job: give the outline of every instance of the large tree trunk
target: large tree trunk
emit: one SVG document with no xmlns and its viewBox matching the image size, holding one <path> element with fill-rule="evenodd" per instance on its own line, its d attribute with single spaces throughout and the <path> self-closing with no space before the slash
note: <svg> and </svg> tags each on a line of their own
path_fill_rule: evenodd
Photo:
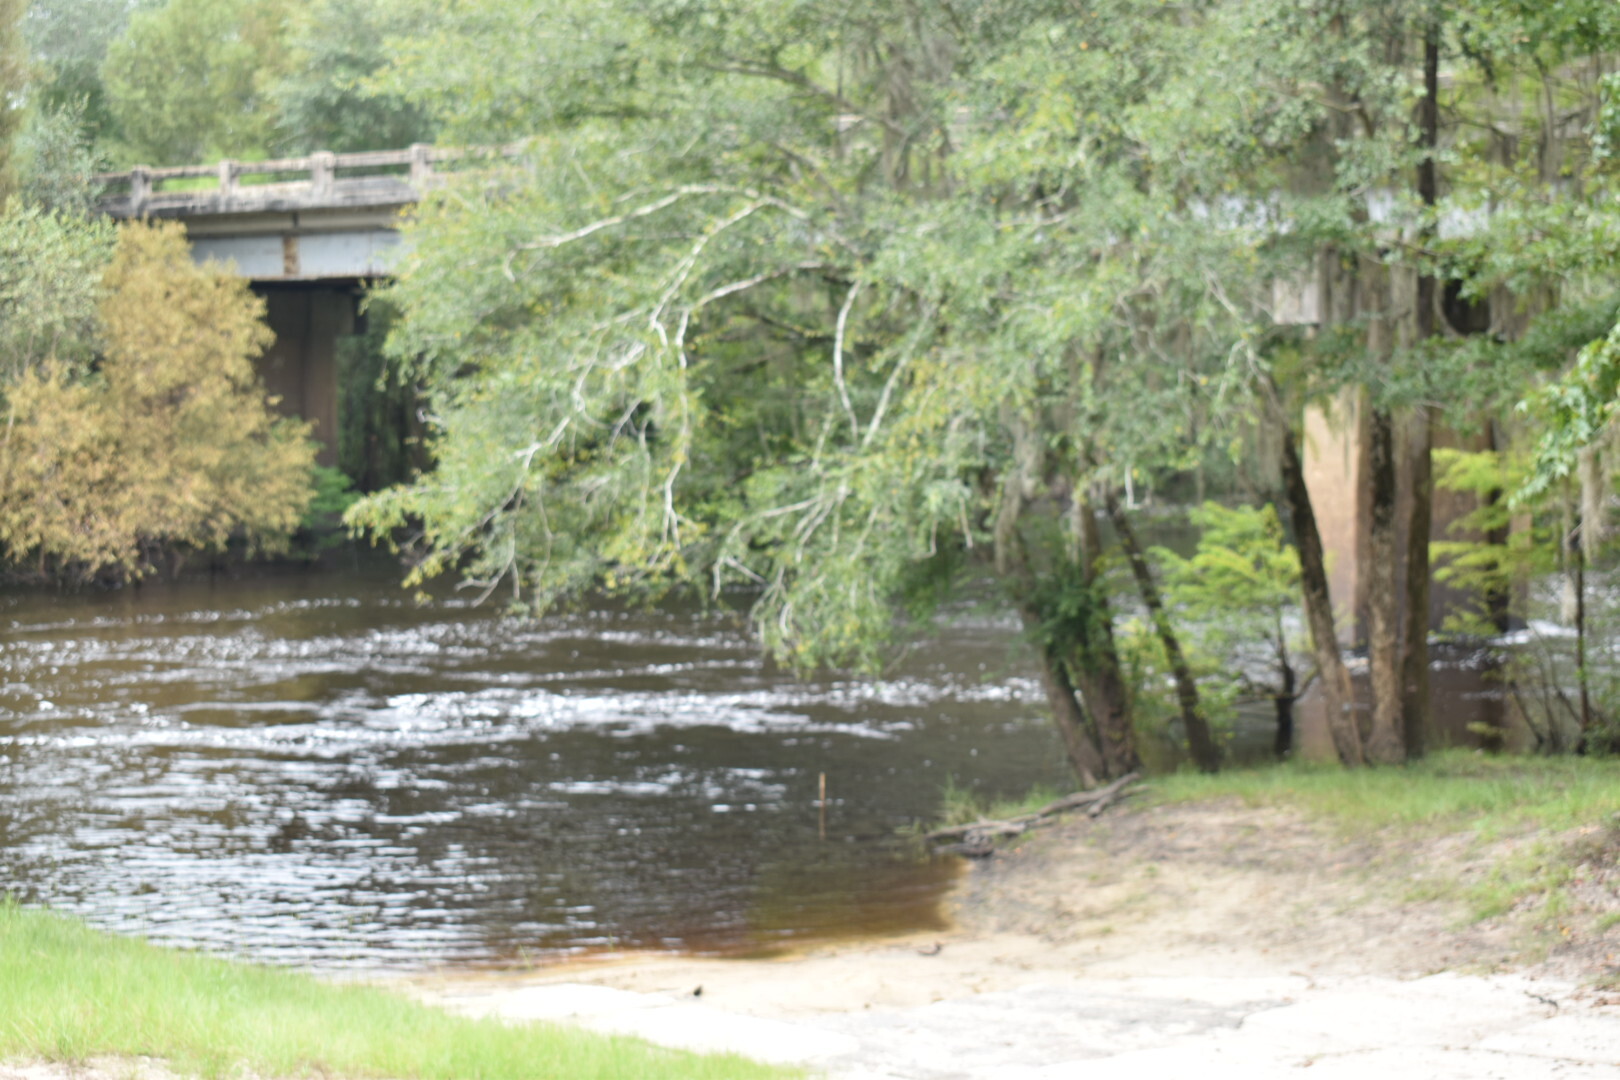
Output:
<svg viewBox="0 0 1620 1080">
<path fill-rule="evenodd" d="M 1078 553 L 1083 583 L 1089 594 L 1078 643 L 1067 663 L 1096 728 L 1108 778 L 1114 778 L 1141 768 L 1127 691 L 1112 630 L 1112 613 L 1101 579 L 1103 549 L 1094 513 L 1077 492 L 1073 518 L 1079 543 Z"/>
<path fill-rule="evenodd" d="M 1104 498 L 1106 508 L 1127 556 L 1140 593 L 1166 654 L 1176 687 L 1179 708 L 1191 755 L 1200 770 L 1209 773 L 1219 771 L 1220 753 L 1207 720 L 1202 713 L 1196 683 L 1185 657 L 1152 573 L 1130 523 L 1110 490 Z"/>
<path fill-rule="evenodd" d="M 1043 466 L 1040 441 L 1032 437 L 1030 426 L 1015 420 L 1009 424 L 1019 448 L 1017 467 L 1004 481 L 993 531 L 993 565 L 1014 594 L 1015 604 L 1037 654 L 1041 683 L 1070 765 L 1083 787 L 1094 787 L 1100 778 L 1122 776 L 1129 768 L 1114 771 L 1113 762 L 1098 749 L 1104 726 L 1100 718 L 1088 723 L 1087 708 L 1096 718 L 1098 706 L 1088 690 L 1084 708 L 1077 696 L 1067 654 L 1073 641 L 1084 641 L 1091 631 L 1086 610 L 1058 619 L 1041 605 L 1036 580 L 1039 570 L 1032 565 L 1020 523 Z M 1057 556 L 1079 562 L 1082 557 L 1078 542 L 1072 551 Z"/>
<path fill-rule="evenodd" d="M 1300 558 L 1302 598 L 1312 641 L 1314 659 L 1320 676 L 1328 729 L 1340 760 L 1347 766 L 1360 766 L 1364 760 L 1358 728 L 1352 711 L 1354 704 L 1352 684 L 1338 642 L 1322 542 L 1315 517 L 1294 432 L 1278 406 L 1273 419 L 1282 429 L 1282 473 L 1294 536 Z M 1275 387 L 1270 392 L 1276 406 Z"/>
<path fill-rule="evenodd" d="M 1408 457 L 1412 503 L 1408 523 L 1403 644 L 1401 663 L 1401 710 L 1406 757 L 1422 756 L 1426 747 L 1430 699 L 1428 642 L 1431 577 L 1429 552 L 1432 527 L 1432 409 L 1421 405 L 1413 419 Z"/>
<path fill-rule="evenodd" d="M 1274 706 L 1276 722 L 1273 745 L 1273 753 L 1278 761 L 1286 760 L 1291 751 L 1294 732 L 1294 710 L 1295 696 L 1291 693 L 1280 693 L 1274 696 Z"/>
<path fill-rule="evenodd" d="M 1397 764 L 1404 760 L 1399 657 L 1396 535 L 1395 526 L 1396 492 L 1393 421 L 1388 409 L 1374 408 L 1371 414 L 1369 429 L 1369 457 L 1371 485 L 1367 579 L 1368 654 L 1372 702 L 1372 720 L 1366 747 L 1367 760 L 1376 764 Z"/>
<path fill-rule="evenodd" d="M 1041 640 L 1043 633 L 1042 620 L 1039 612 L 1026 608 L 1022 613 L 1023 625 L 1037 649 L 1041 685 L 1063 743 L 1067 760 L 1084 788 L 1096 787 L 1100 778 L 1108 774 L 1074 687 L 1062 660 L 1049 642 Z"/>
<path fill-rule="evenodd" d="M 1402 710 L 1407 757 L 1422 756 L 1426 746 L 1430 704 L 1428 635 L 1431 577 L 1429 550 L 1432 527 L 1433 473 L 1432 467 L 1433 409 L 1421 404 L 1413 420 L 1408 457 L 1412 499 L 1406 557 L 1404 649 L 1402 657 Z M 1437 19 L 1431 18 L 1424 35 L 1424 73 L 1425 93 L 1418 110 L 1419 145 L 1426 151 L 1417 168 L 1417 192 L 1424 207 L 1432 209 L 1438 200 L 1438 169 L 1434 154 L 1438 147 L 1439 110 L 1438 105 L 1440 29 Z M 1431 274 L 1418 277 L 1415 307 L 1416 338 L 1420 343 L 1435 335 L 1438 284 Z M 1433 223 L 1425 225 L 1424 240 L 1433 235 Z"/>
</svg>

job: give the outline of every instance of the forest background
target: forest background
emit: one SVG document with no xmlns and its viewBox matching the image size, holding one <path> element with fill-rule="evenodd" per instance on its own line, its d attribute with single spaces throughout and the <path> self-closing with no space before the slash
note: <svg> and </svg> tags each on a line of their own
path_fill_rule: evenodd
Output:
<svg viewBox="0 0 1620 1080">
<path fill-rule="evenodd" d="M 1487 646 L 1528 744 L 1545 752 L 1607 752 L 1620 744 L 1610 516 L 1620 345 L 1616 288 L 1620 9 L 1602 0 L 1188 0 L 985 0 L 981 2 L 368 0 L 0 0 L 6 202 L 0 221 L 0 544 L 15 574 L 76 579 L 142 576 L 199 552 L 286 547 L 323 487 L 303 424 L 276 418 L 250 366 L 265 346 L 261 302 L 220 268 L 192 267 L 176 230 L 99 220 L 93 174 L 106 168 L 436 143 L 514 148 L 429 194 L 406 225 L 410 254 L 368 300 L 387 332 L 377 379 L 418 389 L 433 465 L 349 508 L 351 527 L 403 549 L 413 582 L 454 574 L 530 613 L 605 593 L 651 600 L 679 590 L 744 607 L 765 648 L 788 665 L 880 667 L 950 603 L 988 602 L 1021 620 L 1076 778 L 1088 784 L 1136 770 L 1144 737 L 1174 740 L 1202 770 L 1218 769 L 1233 703 L 1258 693 L 1276 702 L 1279 752 L 1288 752 L 1294 702 L 1310 683 L 1344 765 L 1405 761 L 1431 744 L 1429 584 L 1440 578 L 1474 598 L 1447 628 Z M 1366 416 L 1365 595 L 1336 598 L 1305 477 L 1302 416 L 1325 402 Z M 1202 539 L 1183 557 L 1139 540 L 1161 507 L 1192 502 Z M 1472 500 L 1459 530 L 1430 545 L 1436 486 Z"/>
</svg>

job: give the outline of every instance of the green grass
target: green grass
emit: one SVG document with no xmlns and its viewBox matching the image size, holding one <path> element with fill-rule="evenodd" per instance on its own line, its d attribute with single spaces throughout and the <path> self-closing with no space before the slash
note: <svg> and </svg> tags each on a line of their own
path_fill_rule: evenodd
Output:
<svg viewBox="0 0 1620 1080">
<path fill-rule="evenodd" d="M 942 807 L 939 822 L 931 827 L 960 825 L 982 820 L 1005 820 L 1033 812 L 1065 794 L 1048 785 L 1038 785 L 1019 798 L 989 798 L 967 787 L 958 786 L 953 777 L 948 777 L 942 793 Z"/>
<path fill-rule="evenodd" d="M 1153 796 L 1161 802 L 1188 802 L 1235 797 L 1250 805 L 1290 808 L 1336 824 L 1349 833 L 1366 835 L 1375 831 L 1390 839 L 1458 835 L 1478 848 L 1495 841 L 1519 839 L 1478 879 L 1426 878 L 1412 881 L 1409 899 L 1459 899 L 1477 920 L 1501 915 L 1529 901 L 1531 922 L 1559 929 L 1572 908 L 1567 889 L 1583 863 L 1613 861 L 1620 850 L 1620 759 L 1489 756 L 1466 751 L 1447 751 L 1403 767 L 1349 771 L 1329 766 L 1284 765 L 1205 776 L 1187 773 L 1153 779 Z M 1594 929 L 1607 929 L 1604 917 Z"/>
<path fill-rule="evenodd" d="M 1384 873 L 1406 874 L 1403 896 L 1410 901 L 1451 900 L 1462 903 L 1474 919 L 1490 918 L 1520 907 L 1534 930 L 1565 932 L 1574 913 L 1569 890 L 1584 864 L 1612 865 L 1620 853 L 1620 759 L 1493 756 L 1451 749 L 1403 767 L 1353 770 L 1293 763 L 1203 775 L 1191 771 L 1147 778 L 1148 791 L 1133 802 L 1171 804 L 1237 799 L 1248 805 L 1292 810 L 1331 824 L 1349 836 L 1364 837 L 1382 844 L 1381 864 L 1399 863 L 1410 854 L 1406 841 L 1451 836 L 1461 840 L 1465 850 L 1490 856 L 1488 869 L 1471 873 L 1465 880 L 1453 874 L 1403 870 L 1387 864 Z M 1003 819 L 1031 812 L 1060 794 L 1041 786 L 1020 799 L 986 800 L 950 782 L 943 792 L 939 825 L 956 825 L 984 818 Z M 1590 920 L 1598 934 L 1620 923 L 1620 915 L 1600 913 Z"/>
<path fill-rule="evenodd" d="M 213 1077 L 251 1073 L 264 1077 L 388 1077 L 397 1080 L 500 1080 L 504 1078 L 762 1078 L 800 1075 L 731 1056 L 703 1056 L 661 1049 L 632 1039 L 591 1034 L 559 1027 L 461 1018 L 373 987 L 331 984 L 296 972 L 211 958 L 96 932 L 76 920 L 0 901 L 0 1059 L 41 1059 L 74 1062 L 101 1055 L 159 1057 L 179 1071 Z"/>
<path fill-rule="evenodd" d="M 1251 805 L 1285 806 L 1343 824 L 1353 829 L 1426 826 L 1470 829 L 1486 840 L 1535 828 L 1559 831 L 1611 821 L 1620 808 L 1620 759 L 1490 756 L 1464 751 L 1445 751 L 1404 767 L 1351 770 L 1336 767 L 1291 764 L 1227 772 L 1210 776 L 1188 773 L 1152 778 L 1151 786 L 1157 799 L 1174 803 L 1234 796 Z"/>
</svg>

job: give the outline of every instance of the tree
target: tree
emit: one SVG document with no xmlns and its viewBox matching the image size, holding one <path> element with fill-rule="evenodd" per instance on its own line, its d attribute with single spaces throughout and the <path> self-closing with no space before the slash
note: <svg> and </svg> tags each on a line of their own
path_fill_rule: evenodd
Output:
<svg viewBox="0 0 1620 1080">
<path fill-rule="evenodd" d="M 159 6 L 140 9 L 130 16 L 127 30 L 109 46 L 102 71 L 108 110 L 116 129 L 115 157 L 130 164 L 166 165 L 202 161 L 214 156 L 262 157 L 275 142 L 275 115 L 266 92 L 267 74 L 281 70 L 286 0 L 167 0 Z"/>
<path fill-rule="evenodd" d="M 1338 655 L 1332 604 L 1297 436 L 1284 438 L 1283 473 L 1300 552 L 1306 609 L 1340 755 L 1346 763 L 1392 763 L 1421 751 L 1426 721 L 1432 425 L 1441 407 L 1477 417 L 1503 405 L 1483 348 L 1467 342 L 1470 305 L 1496 290 L 1488 329 L 1503 341 L 1523 333 L 1510 308 L 1543 302 L 1536 293 L 1507 294 L 1510 279 L 1534 279 L 1550 253 L 1544 239 L 1503 242 L 1522 216 L 1585 215 L 1607 196 L 1585 186 L 1596 178 L 1587 163 L 1605 58 L 1616 42 L 1614 6 L 1589 2 L 1549 5 L 1490 0 L 1458 5 L 1352 0 L 1306 5 L 1252 1 L 1212 5 L 1198 53 L 1221 57 L 1229 86 L 1213 86 L 1197 61 L 1160 100 L 1220 116 L 1184 115 L 1187 129 L 1211 132 L 1188 155 L 1228 178 L 1228 196 L 1265 215 L 1271 272 L 1284 281 L 1314 280 L 1319 318 L 1314 333 L 1295 336 L 1281 327 L 1242 341 L 1266 376 L 1259 385 L 1277 423 L 1288 423 L 1288 403 L 1347 394 L 1365 412 L 1370 472 L 1364 620 L 1374 707 L 1365 740 L 1348 717 L 1349 685 Z M 1397 477 L 1405 473 L 1412 495 L 1408 520 L 1398 521 Z"/>
<path fill-rule="evenodd" d="M 26 0 L 0 0 L 0 203 L 7 196 L 12 182 L 11 141 L 21 119 L 21 94 L 26 78 L 26 53 L 21 34 L 21 21 L 27 6 Z"/>
<path fill-rule="evenodd" d="M 22 374 L 8 389 L 6 430 L 0 438 L 0 546 L 15 564 L 32 558 L 43 572 L 65 577 L 142 576 L 167 559 L 171 567 L 190 550 L 220 550 L 237 537 L 258 548 L 274 548 L 294 530 L 309 500 L 314 452 L 307 425 L 274 417 L 251 362 L 270 340 L 260 302 L 239 279 L 216 267 L 196 267 L 179 226 L 126 225 L 101 279 L 102 293 L 96 315 L 104 355 L 93 377 L 79 377 L 70 366 L 48 359 Z"/>
<path fill-rule="evenodd" d="M 93 178 L 103 167 L 103 161 L 88 135 L 82 103 L 71 103 L 58 107 L 41 105 L 30 110 L 16 143 L 18 194 L 24 203 L 31 206 L 81 216 L 91 214 L 101 190 Z"/>
<path fill-rule="evenodd" d="M 1566 587 L 1566 620 L 1575 626 L 1578 748 L 1603 726 L 1592 696 L 1593 672 L 1588 662 L 1587 578 L 1608 541 L 1607 506 L 1613 493 L 1607 462 L 1613 429 L 1612 402 L 1616 394 L 1614 265 L 1617 258 L 1615 196 L 1616 83 L 1608 59 L 1620 44 L 1620 11 L 1596 0 L 1547 5 L 1481 0 L 1459 30 L 1464 52 L 1475 61 L 1473 93 L 1489 102 L 1507 98 L 1516 107 L 1482 110 L 1488 122 L 1471 125 L 1472 137 L 1458 142 L 1458 170 L 1495 204 L 1475 232 L 1440 245 L 1461 298 L 1488 309 L 1493 337 L 1471 340 L 1455 351 L 1476 370 L 1489 370 L 1484 396 L 1497 402 L 1520 401 L 1516 422 L 1535 445 L 1519 483 L 1481 488 L 1481 517 L 1496 516 L 1482 545 L 1460 557 L 1451 572 L 1486 583 L 1487 608 L 1499 622 L 1524 579 L 1508 584 L 1503 568 L 1533 564 L 1531 537 L 1550 534 Z M 1502 518 L 1509 507 L 1532 518 L 1531 530 L 1514 537 Z M 1561 743 L 1551 714 L 1545 728 L 1551 746 Z M 1505 455 L 1515 467 L 1497 473 L 1517 472 L 1522 452 Z M 1567 704 L 1555 676 L 1547 689 Z"/>
<path fill-rule="evenodd" d="M 97 143 L 116 139 L 115 123 L 108 111 L 102 69 L 109 46 L 125 31 L 132 11 L 146 5 L 145 0 L 52 0 L 28 5 L 23 27 L 33 70 L 27 96 L 29 111 L 49 115 L 71 110 L 80 114 L 87 134 Z"/>
<path fill-rule="evenodd" d="M 85 373 L 98 345 L 96 313 L 103 294 L 102 275 L 113 249 L 114 233 L 112 223 L 30 205 L 14 197 L 0 213 L 0 400 L 25 375 L 48 363 L 72 378 Z"/>
<path fill-rule="evenodd" d="M 1165 569 L 1167 598 L 1192 624 L 1202 628 L 1200 644 L 1215 660 L 1211 680 L 1227 684 L 1232 692 L 1269 697 L 1273 701 L 1276 718 L 1274 753 L 1281 759 L 1291 750 L 1294 731 L 1294 703 L 1304 688 L 1299 669 L 1297 633 L 1291 625 L 1298 607 L 1300 567 L 1297 551 L 1287 543 L 1274 506 L 1228 508 L 1209 501 L 1189 515 L 1201 532 L 1195 553 L 1188 559 L 1162 547 L 1153 552 Z"/>
<path fill-rule="evenodd" d="M 1597 656 L 1589 644 L 1588 577 L 1599 564 L 1611 537 L 1608 522 L 1614 492 L 1610 463 L 1616 414 L 1620 412 L 1620 326 L 1618 322 L 1608 335 L 1583 346 L 1569 370 L 1525 400 L 1521 407 L 1539 420 L 1540 435 L 1522 482 L 1515 488 L 1509 505 L 1522 512 L 1551 505 L 1562 511 L 1557 548 L 1567 569 L 1572 602 L 1568 620 L 1575 628 L 1575 677 L 1578 693 L 1576 749 L 1584 752 L 1602 732 L 1606 742 L 1614 739 L 1613 722 L 1594 701 L 1592 664 Z"/>
<path fill-rule="evenodd" d="M 1004 10 L 878 5 L 852 17 L 811 3 L 545 7 L 488 1 L 461 8 L 453 27 L 403 45 L 401 65 L 380 81 L 414 95 L 462 133 L 539 130 L 530 161 L 506 175 L 470 181 L 421 210 L 412 254 L 390 296 L 405 313 L 392 344 L 398 358 L 418 358 L 433 395 L 439 468 L 410 488 L 371 497 L 352 520 L 379 533 L 419 519 L 425 547 L 417 576 L 463 566 L 474 580 L 540 607 L 590 588 L 756 585 L 755 621 L 765 645 L 794 664 L 880 663 L 904 625 L 968 578 L 990 576 L 1027 625 L 1071 762 L 1082 779 L 1122 774 L 1138 762 L 1103 561 L 1110 492 L 1128 473 L 1184 460 L 1189 397 L 1220 402 L 1239 328 L 1210 281 L 1250 304 L 1252 247 L 1240 216 L 1209 212 L 1221 181 L 1188 174 L 1142 104 L 1198 32 L 1158 5 L 1113 3 L 1080 33 L 1065 6 L 1028 3 Z M 1190 679 L 1184 682 L 1184 722 L 1206 769 L 1216 750 Z M 1157 588 L 1146 565 L 1136 579 L 1145 598 Z"/>
<path fill-rule="evenodd" d="M 393 301 L 403 313 L 389 347 L 429 384 L 438 472 L 361 504 L 351 520 L 378 533 L 420 523 L 419 577 L 454 568 L 537 609 L 593 589 L 756 588 L 752 615 L 764 645 L 793 664 L 878 664 L 940 598 L 970 579 L 991 580 L 1026 627 L 1071 763 L 1082 778 L 1120 774 L 1137 756 L 1115 622 L 1122 602 L 1143 604 L 1174 673 L 1185 730 L 1203 768 L 1218 760 L 1177 625 L 1117 492 L 1133 477 L 1184 469 L 1232 414 L 1256 411 L 1281 430 L 1284 488 L 1300 551 L 1302 595 L 1338 749 L 1346 764 L 1398 762 L 1420 748 L 1426 706 L 1429 428 L 1434 410 L 1480 388 L 1480 350 L 1451 341 L 1442 318 L 1461 255 L 1441 225 L 1500 195 L 1499 175 L 1481 166 L 1471 132 L 1517 124 L 1550 83 L 1529 78 L 1540 5 L 1481 2 L 1463 9 L 1377 0 L 968 4 L 878 3 L 853 12 L 812 1 L 720 0 L 644 5 L 608 0 L 473 0 L 397 44 L 398 60 L 367 83 L 417 104 L 459 142 L 533 136 L 526 161 L 467 180 L 424 205 Z M 1368 622 L 1375 709 L 1367 738 L 1357 729 L 1294 419 L 1301 401 L 1355 394 L 1369 411 L 1374 472 Z M 1321 324 L 1309 334 L 1275 324 L 1272 285 L 1315 280 Z M 1134 602 L 1109 585 L 1108 524 L 1133 571 Z M 1416 496 L 1400 549 L 1396 469 L 1404 457 Z M 1595 57 L 1602 27 L 1546 56 Z M 1557 198 L 1548 184 L 1497 213 Z M 1491 83 L 1507 58 L 1515 81 Z"/>
<path fill-rule="evenodd" d="M 389 41 L 418 25 L 412 6 L 392 0 L 322 0 L 294 7 L 290 13 L 281 73 L 267 79 L 267 93 L 276 110 L 277 144 L 284 152 L 305 153 L 320 149 L 341 152 L 396 148 L 432 140 L 433 129 L 424 111 L 398 94 L 372 86 L 369 79 L 383 69 L 390 57 Z"/>
</svg>

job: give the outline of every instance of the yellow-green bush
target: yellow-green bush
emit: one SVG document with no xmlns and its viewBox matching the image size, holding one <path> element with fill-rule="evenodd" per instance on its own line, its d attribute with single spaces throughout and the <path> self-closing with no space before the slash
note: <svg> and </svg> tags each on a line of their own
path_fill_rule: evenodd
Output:
<svg viewBox="0 0 1620 1080">
<path fill-rule="evenodd" d="M 224 269 L 194 265 L 179 226 L 124 225 L 102 280 L 103 294 L 96 313 L 103 360 L 87 378 L 48 357 L 7 388 L 7 419 L 0 441 L 0 549 L 12 561 L 34 560 L 43 572 L 84 576 L 110 572 L 139 577 L 160 557 L 221 548 L 234 536 L 260 548 L 278 546 L 296 527 L 309 500 L 314 451 L 307 424 L 276 417 L 252 364 L 273 339 L 263 320 L 263 302 Z"/>
</svg>

